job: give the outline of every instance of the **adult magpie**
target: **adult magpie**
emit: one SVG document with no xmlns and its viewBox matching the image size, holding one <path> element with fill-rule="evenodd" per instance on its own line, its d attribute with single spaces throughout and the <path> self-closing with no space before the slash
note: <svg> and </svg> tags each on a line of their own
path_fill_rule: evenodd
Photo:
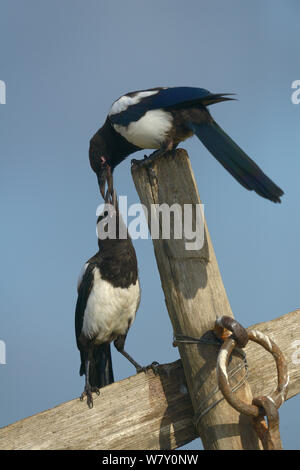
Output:
<svg viewBox="0 0 300 470">
<path fill-rule="evenodd" d="M 108 237 L 104 239 L 98 238 L 99 251 L 86 262 L 79 277 L 78 284 L 78 296 L 75 314 L 75 329 L 77 345 L 81 356 L 80 376 L 85 374 L 85 387 L 80 400 L 87 396 L 87 403 L 89 407 L 93 406 L 92 392 L 99 394 L 99 388 L 114 382 L 111 356 L 110 343 L 114 340 L 115 347 L 122 354 L 136 367 L 137 371 L 145 370 L 124 350 L 125 339 L 128 331 L 134 320 L 140 301 L 140 289 L 136 254 L 130 236 L 119 212 L 114 191 L 111 200 L 107 199 L 105 210 L 97 220 L 97 229 L 102 222 L 102 228 L 106 226 L 116 227 L 116 230 L 107 231 L 103 229 L 102 233 L 107 232 Z"/>
<path fill-rule="evenodd" d="M 154 157 L 176 148 L 180 142 L 195 134 L 212 154 L 232 175 L 242 186 L 249 190 L 253 190 L 261 196 L 275 202 L 281 202 L 280 198 L 284 193 L 246 154 L 220 127 L 213 119 L 207 107 L 212 104 L 234 99 L 225 94 L 214 94 L 205 89 L 192 87 L 159 87 L 151 89 L 131 92 L 122 96 L 114 102 L 104 124 L 90 140 L 89 158 L 92 169 L 96 172 L 101 193 L 104 198 L 106 182 L 110 193 L 113 189 L 112 174 L 115 167 L 129 155 L 142 149 L 158 149 L 149 157 Z"/>
</svg>

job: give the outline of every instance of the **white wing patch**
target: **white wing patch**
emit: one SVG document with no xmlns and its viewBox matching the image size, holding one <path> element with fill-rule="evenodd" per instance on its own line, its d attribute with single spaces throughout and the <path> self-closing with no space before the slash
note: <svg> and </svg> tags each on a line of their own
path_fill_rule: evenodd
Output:
<svg viewBox="0 0 300 470">
<path fill-rule="evenodd" d="M 157 94 L 160 90 L 152 90 L 150 91 L 142 91 L 138 92 L 133 96 L 124 95 L 114 102 L 109 112 L 109 116 L 120 113 L 120 112 L 124 111 L 130 106 L 138 103 L 144 98 L 153 95 Z"/>
<path fill-rule="evenodd" d="M 147 111 L 144 116 L 137 121 L 131 123 L 127 126 L 113 124 L 114 129 L 124 137 L 129 142 L 143 149 L 159 149 L 165 141 L 168 133 L 172 127 L 173 119 L 172 114 L 160 109 Z"/>
</svg>

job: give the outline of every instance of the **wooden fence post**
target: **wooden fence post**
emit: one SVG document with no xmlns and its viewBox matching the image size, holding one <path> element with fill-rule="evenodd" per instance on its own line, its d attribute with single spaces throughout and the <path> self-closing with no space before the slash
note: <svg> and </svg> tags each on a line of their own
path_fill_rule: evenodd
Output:
<svg viewBox="0 0 300 470">
<path fill-rule="evenodd" d="M 168 311 L 175 333 L 200 338 L 213 328 L 216 317 L 223 315 L 233 316 L 222 281 L 210 236 L 205 223 L 204 243 L 201 249 L 193 250 L 186 250 L 186 239 L 160 239 L 153 239 L 155 253 Z M 216 362 L 219 348 L 212 344 L 179 344 L 179 350 L 195 414 L 195 425 L 205 449 L 259 449 L 258 437 L 254 433 L 250 419 L 236 412 L 225 400 L 221 401 L 199 419 L 199 415 L 217 400 L 222 398 L 221 392 L 212 395 L 212 391 L 216 388 Z M 165 203 L 171 206 L 176 203 L 183 208 L 185 204 L 201 204 L 191 165 L 186 151 L 177 148 L 175 156 L 168 154 L 156 159 L 150 166 L 132 164 L 132 176 L 141 201 L 151 214 L 151 205 Z M 236 392 L 241 400 L 251 403 L 252 397 L 249 385 L 245 382 Z M 231 362 L 229 368 L 233 367 L 242 360 L 236 356 Z M 235 377 L 235 384 L 246 372 L 242 370 Z"/>
</svg>

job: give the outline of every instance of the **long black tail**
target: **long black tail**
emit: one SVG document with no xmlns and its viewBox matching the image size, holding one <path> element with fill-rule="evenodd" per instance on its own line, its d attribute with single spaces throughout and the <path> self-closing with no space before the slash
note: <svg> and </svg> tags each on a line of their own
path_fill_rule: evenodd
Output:
<svg viewBox="0 0 300 470">
<path fill-rule="evenodd" d="M 114 382 L 111 354 L 110 343 L 106 343 L 94 347 L 92 357 L 89 368 L 89 382 L 91 387 L 95 387 L 100 388 L 110 384 Z M 81 351 L 81 360 L 80 375 L 85 374 L 85 353 Z"/>
<path fill-rule="evenodd" d="M 190 122 L 189 127 L 197 136 L 205 146 L 212 154 L 231 174 L 239 183 L 249 190 L 253 190 L 261 196 L 274 202 L 281 202 L 280 198 L 284 193 L 271 179 L 267 177 L 254 161 L 249 158 L 246 154 L 221 128 L 212 118 L 211 121 L 201 124 Z"/>
</svg>

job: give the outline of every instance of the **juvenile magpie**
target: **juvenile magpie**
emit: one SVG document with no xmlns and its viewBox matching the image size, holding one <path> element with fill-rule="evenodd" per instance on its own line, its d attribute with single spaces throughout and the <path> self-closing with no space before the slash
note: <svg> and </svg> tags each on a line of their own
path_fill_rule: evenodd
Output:
<svg viewBox="0 0 300 470">
<path fill-rule="evenodd" d="M 249 190 L 253 190 L 261 196 L 275 202 L 281 202 L 280 198 L 284 193 L 246 154 L 218 125 L 212 117 L 207 107 L 212 104 L 234 99 L 225 94 L 214 94 L 204 89 L 192 87 L 178 87 L 164 88 L 155 88 L 127 93 L 114 102 L 104 124 L 90 140 L 89 158 L 91 166 L 97 176 L 101 193 L 104 198 L 106 182 L 111 193 L 113 188 L 112 173 L 115 167 L 129 155 L 142 149 L 157 149 L 149 159 L 176 148 L 180 142 L 195 134 L 212 154 L 232 175 L 242 186 Z"/>
<path fill-rule="evenodd" d="M 117 227 L 115 233 L 108 231 L 108 236 L 105 240 L 98 237 L 99 251 L 86 262 L 79 277 L 78 284 L 78 296 L 75 314 L 75 329 L 77 345 L 81 356 L 80 376 L 85 374 L 85 387 L 80 400 L 87 396 L 87 403 L 89 407 L 93 406 L 92 392 L 99 394 L 99 388 L 114 382 L 111 356 L 110 343 L 114 341 L 116 349 L 122 354 L 136 367 L 137 371 L 145 370 L 124 350 L 124 346 L 127 333 L 134 320 L 140 301 L 140 289 L 136 254 L 130 236 L 119 212 L 114 191 L 112 199 L 98 219 L 97 226 L 101 223 Z M 127 237 L 122 239 L 125 230 Z"/>
</svg>

